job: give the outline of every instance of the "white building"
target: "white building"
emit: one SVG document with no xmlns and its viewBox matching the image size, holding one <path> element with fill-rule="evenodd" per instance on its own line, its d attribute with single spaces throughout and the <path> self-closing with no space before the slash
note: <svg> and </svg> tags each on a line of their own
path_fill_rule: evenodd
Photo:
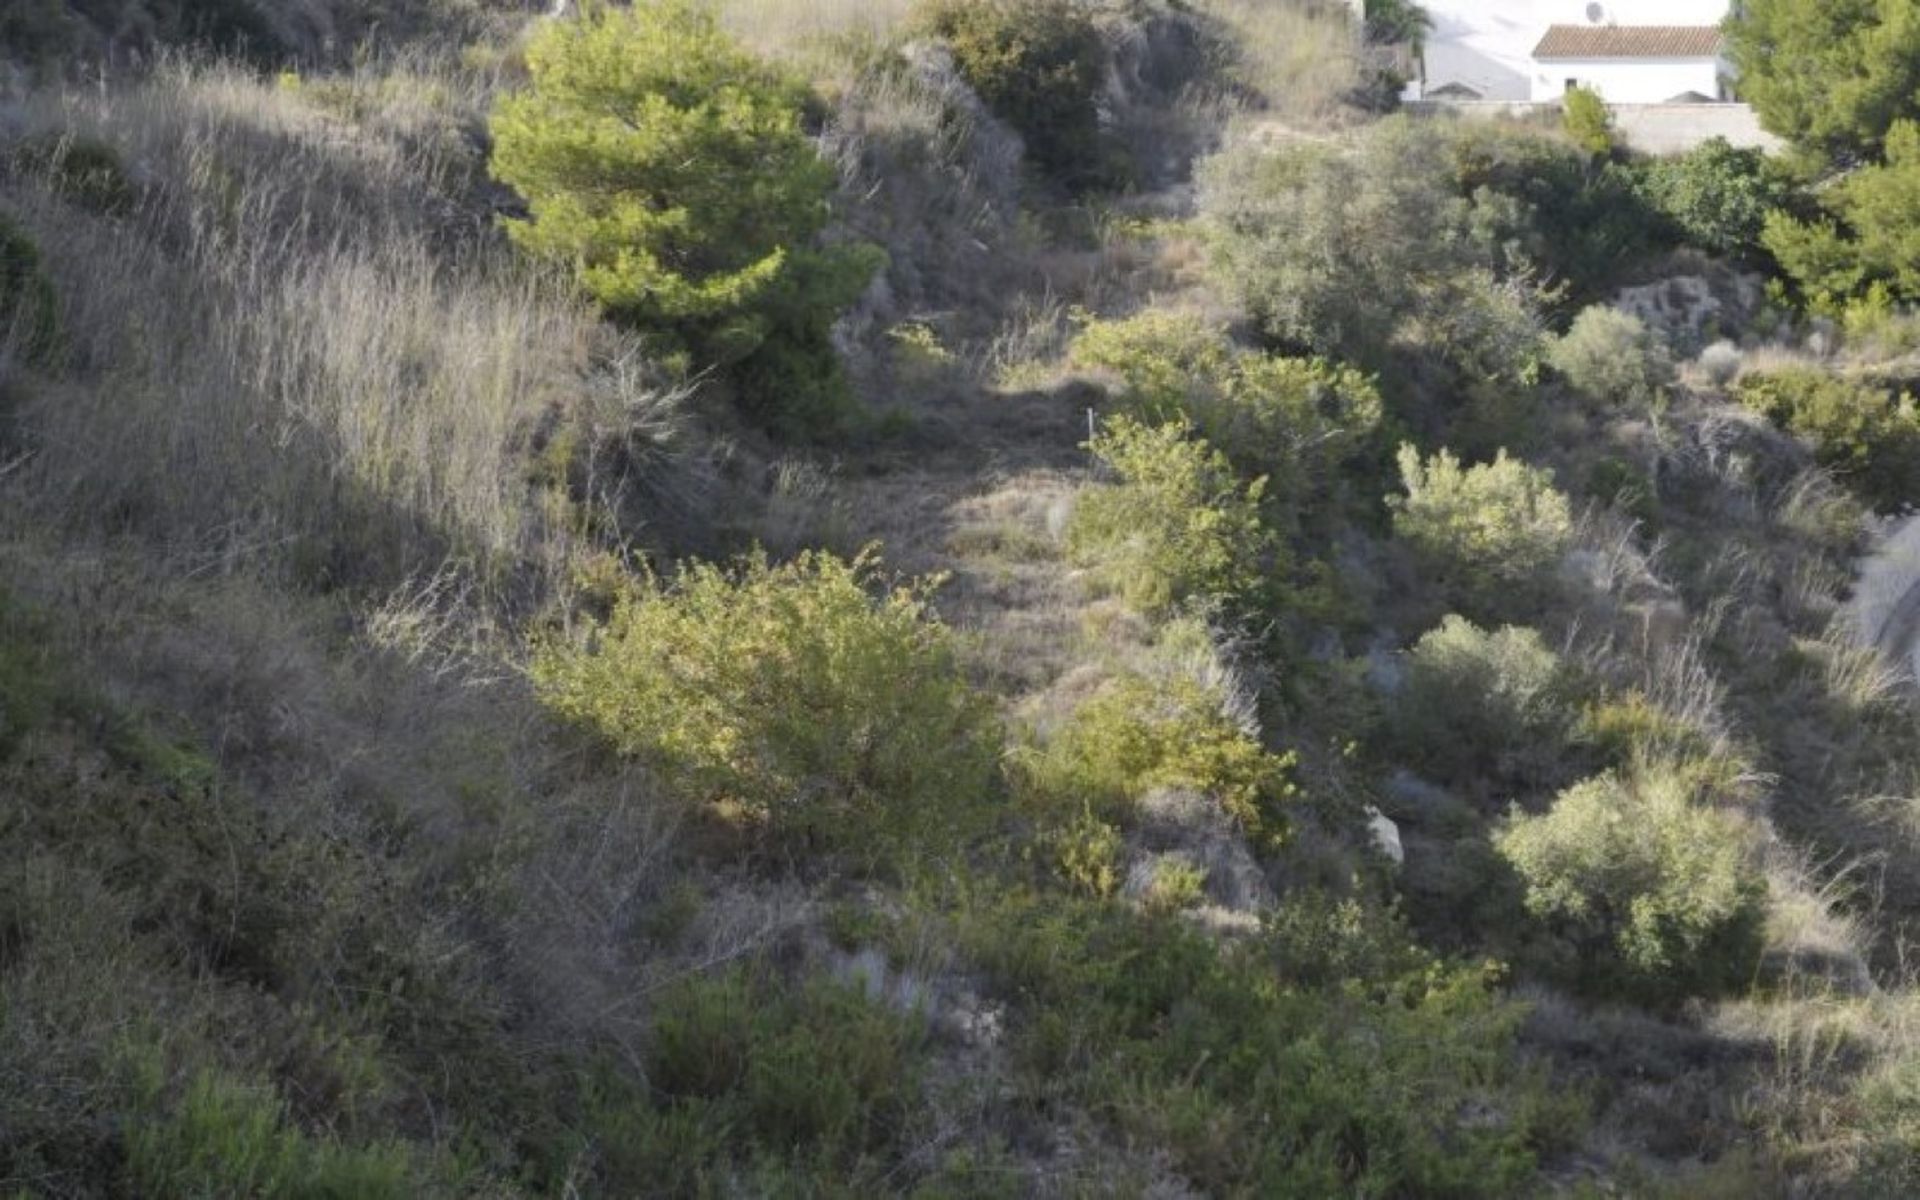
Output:
<svg viewBox="0 0 1920 1200">
<path fill-rule="evenodd" d="M 1593 89 L 1614 106 L 1730 100 L 1721 23 L 1731 9 L 1730 0 L 1422 0 L 1433 21 L 1424 52 L 1423 79 L 1415 83 L 1408 98 L 1441 101 L 1499 101 L 1545 103 L 1559 100 L 1571 83 Z"/>
</svg>

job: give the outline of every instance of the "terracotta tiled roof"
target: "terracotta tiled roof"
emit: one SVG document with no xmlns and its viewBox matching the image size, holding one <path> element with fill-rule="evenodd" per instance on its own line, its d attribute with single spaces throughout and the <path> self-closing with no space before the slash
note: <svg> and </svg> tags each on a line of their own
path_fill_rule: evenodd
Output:
<svg viewBox="0 0 1920 1200">
<path fill-rule="evenodd" d="M 1534 50 L 1533 57 L 1538 60 L 1685 58 L 1714 57 L 1720 53 L 1723 43 L 1722 31 L 1716 26 L 1596 26 L 1552 25 Z"/>
</svg>

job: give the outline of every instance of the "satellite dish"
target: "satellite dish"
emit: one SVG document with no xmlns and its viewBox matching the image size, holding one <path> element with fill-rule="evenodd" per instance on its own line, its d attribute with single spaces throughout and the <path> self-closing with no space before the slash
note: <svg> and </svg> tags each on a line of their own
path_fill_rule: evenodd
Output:
<svg viewBox="0 0 1920 1200">
<path fill-rule="evenodd" d="M 1585 11 L 1588 21 L 1593 24 L 1601 24 L 1606 18 L 1606 12 L 1604 6 L 1599 3 L 1588 3 Z"/>
</svg>

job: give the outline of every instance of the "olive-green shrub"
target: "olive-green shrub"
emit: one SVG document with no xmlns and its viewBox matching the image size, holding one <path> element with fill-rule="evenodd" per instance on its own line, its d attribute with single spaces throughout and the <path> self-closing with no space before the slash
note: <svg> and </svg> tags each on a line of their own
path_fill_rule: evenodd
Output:
<svg viewBox="0 0 1920 1200">
<path fill-rule="evenodd" d="M 1383 413 L 1376 384 L 1362 372 L 1317 358 L 1291 358 L 1248 351 L 1235 345 L 1225 327 L 1193 315 L 1152 311 L 1127 319 L 1091 322 L 1073 343 L 1070 355 L 1077 366 L 1115 375 L 1120 385 L 1116 398 L 1120 411 L 1148 423 L 1191 422 L 1198 433 L 1250 474 L 1266 473 L 1274 481 L 1271 494 L 1297 500 L 1327 484 L 1341 466 L 1375 431 Z"/>
<path fill-rule="evenodd" d="M 1566 334 L 1550 345 L 1546 359 L 1576 389 L 1596 402 L 1647 408 L 1663 403 L 1675 374 L 1672 359 L 1662 339 L 1639 318 L 1607 306 L 1595 305 L 1581 311 Z"/>
<path fill-rule="evenodd" d="M 1850 379 L 1813 367 L 1791 367 L 1742 377 L 1735 390 L 1739 399 L 1750 408 L 1811 443 L 1817 460 L 1876 506 L 1889 511 L 1920 501 L 1920 410 L 1911 396 L 1863 381 Z"/>
<path fill-rule="evenodd" d="M 1276 541 L 1261 521 L 1260 510 L 1266 479 L 1243 485 L 1226 458 L 1182 423 L 1149 425 L 1122 415 L 1108 420 L 1089 445 L 1092 452 L 1118 476 L 1118 483 L 1093 485 L 1082 494 L 1067 525 L 1069 555 L 1130 604 L 1146 612 L 1160 612 L 1185 599 L 1239 599 L 1251 595 L 1261 584 L 1264 570 L 1276 550 Z"/>
<path fill-rule="evenodd" d="M 1286 805 L 1298 792 L 1290 778 L 1294 757 L 1268 752 L 1252 734 L 1224 715 L 1220 694 L 1189 679 L 1153 680 L 1129 674 L 1111 681 L 1078 708 L 1041 748 L 1022 757 L 1028 784 L 1044 799 L 1086 809 L 1102 819 L 1124 822 L 1133 804 L 1160 787 L 1191 789 L 1214 797 L 1257 844 L 1276 845 L 1287 828 Z"/>
<path fill-rule="evenodd" d="M 1405 682 L 1396 704 L 1395 731 L 1407 755 L 1444 783 L 1465 784 L 1484 779 L 1521 785 L 1549 778 L 1563 759 L 1573 718 L 1571 682 L 1558 656 L 1533 629 L 1505 626 L 1490 632 L 1457 615 L 1450 615 L 1418 641 L 1408 656 Z"/>
<path fill-rule="evenodd" d="M 649 579 L 629 585 L 606 622 L 583 638 L 547 641 L 536 653 L 531 670 L 539 694 L 556 713 L 600 733 L 616 751 L 653 767 L 671 787 L 697 801 L 737 810 L 777 840 L 879 855 L 909 846 L 937 852 L 990 797 L 998 749 L 993 720 L 982 699 L 962 680 L 951 633 L 928 612 L 925 582 L 878 590 L 877 567 L 870 553 L 848 562 L 814 551 L 780 566 L 756 554 L 730 571 L 707 563 L 686 567 L 668 584 Z"/>
<path fill-rule="evenodd" d="M 1389 497 L 1396 535 L 1405 540 L 1444 587 L 1493 608 L 1502 608 L 1533 590 L 1547 570 L 1557 563 L 1571 542 L 1573 525 L 1567 497 L 1554 488 L 1552 472 L 1529 466 L 1501 451 L 1492 463 L 1465 467 L 1445 448 L 1425 461 L 1412 445 L 1402 445 L 1397 457 L 1406 495 Z"/>
<path fill-rule="evenodd" d="M 1107 53 L 1090 6 L 1082 0 L 928 0 L 921 12 L 921 23 L 949 45 L 960 72 L 992 112 L 1020 133 L 1032 160 L 1048 174 L 1073 187 L 1099 182 L 1105 155 L 1098 105 L 1108 70 Z"/>
<path fill-rule="evenodd" d="M 643 0 L 629 9 L 593 4 L 580 19 L 545 23 L 526 49 L 530 86 L 501 98 L 492 114 L 493 172 L 525 197 L 532 216 L 507 222 L 513 241 L 538 257 L 567 264 L 608 311 L 709 363 L 732 367 L 749 410 L 786 432 L 817 432 L 841 415 L 847 394 L 827 335 L 834 318 L 861 291 L 880 262 L 873 247 L 815 247 L 837 179 L 801 126 L 805 88 L 739 48 L 719 29 L 711 12 L 690 0 Z"/>
<path fill-rule="evenodd" d="M 1525 882 L 1527 912 L 1567 940 L 1571 972 L 1585 987 L 1600 992 L 1659 1002 L 1729 992 L 1751 978 L 1758 961 L 1767 887 L 1756 858 L 1756 834 L 1742 817 L 1697 801 L 1694 784 L 1686 774 L 1653 765 L 1627 775 L 1600 776 L 1565 790 L 1543 816 L 1515 814 L 1496 836 L 1496 847 Z"/>
<path fill-rule="evenodd" d="M 38 250 L 32 240 L 13 223 L 0 215 L 0 338 L 11 338 L 30 359 L 51 352 L 57 338 L 58 322 L 56 294 L 42 267 Z"/>
</svg>

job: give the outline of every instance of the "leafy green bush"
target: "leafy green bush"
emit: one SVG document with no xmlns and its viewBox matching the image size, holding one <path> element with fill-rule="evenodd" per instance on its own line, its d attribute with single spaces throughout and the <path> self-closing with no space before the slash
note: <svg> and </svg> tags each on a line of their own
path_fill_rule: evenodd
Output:
<svg viewBox="0 0 1920 1200">
<path fill-rule="evenodd" d="M 1609 775 L 1589 780 L 1563 792 L 1544 816 L 1514 815 L 1496 838 L 1496 847 L 1525 881 L 1527 911 L 1567 939 L 1575 977 L 1592 990 L 1658 1001 L 1725 993 L 1750 980 L 1759 958 L 1767 886 L 1755 857 L 1755 835 L 1742 818 L 1695 801 L 1693 784 L 1682 774 L 1653 766 L 1628 776 Z"/>
<path fill-rule="evenodd" d="M 1105 154 L 1098 105 L 1107 74 L 1107 54 L 1090 7 L 1080 0 L 931 0 L 922 8 L 921 22 L 950 46 L 959 70 L 990 110 L 1020 133 L 1033 162 L 1071 187 L 1100 182 Z"/>
<path fill-rule="evenodd" d="M 1276 845 L 1287 828 L 1286 806 L 1298 793 L 1289 776 L 1295 761 L 1291 755 L 1274 755 L 1223 713 L 1219 694 L 1187 678 L 1154 681 L 1130 674 L 1111 681 L 1078 708 L 1042 749 L 1024 757 L 1028 783 L 1045 798 L 1089 810 L 1095 817 L 1124 823 L 1134 803 L 1159 788 L 1188 788 L 1214 797 L 1258 845 Z"/>
<path fill-rule="evenodd" d="M 1357 370 L 1318 359 L 1299 359 L 1253 353 L 1235 347 L 1225 328 L 1190 315 L 1152 311 L 1124 320 L 1091 322 L 1074 342 L 1070 353 L 1076 365 L 1114 374 L 1122 385 L 1117 397 L 1121 411 L 1145 423 L 1191 422 L 1201 437 L 1224 451 L 1244 472 L 1269 474 L 1277 494 L 1298 500 L 1328 484 L 1344 461 L 1371 436 L 1383 415 L 1380 395 L 1372 380 Z"/>
<path fill-rule="evenodd" d="M 1548 349 L 1547 360 L 1578 390 L 1597 402 L 1647 408 L 1663 403 L 1674 378 L 1674 365 L 1664 342 L 1637 317 L 1606 306 L 1597 305 L 1582 310 L 1567 333 Z"/>
<path fill-rule="evenodd" d="M 1245 598 L 1261 585 L 1263 569 L 1276 550 L 1275 540 L 1261 522 L 1259 510 L 1266 480 L 1242 485 L 1225 456 L 1194 436 L 1185 424 L 1147 425 L 1123 415 L 1107 420 L 1089 446 L 1093 453 L 1118 475 L 1119 483 L 1092 486 L 1079 498 L 1067 528 L 1068 550 L 1075 561 L 1092 569 L 1103 583 L 1142 611 L 1158 613 L 1187 598 Z"/>
<path fill-rule="evenodd" d="M 757 554 L 730 572 L 706 563 L 684 568 L 668 586 L 647 579 L 621 594 L 608 621 L 583 640 L 552 640 L 538 649 L 531 669 L 539 694 L 554 711 L 597 732 L 619 752 L 650 765 L 675 789 L 699 801 L 737 810 L 776 839 L 877 856 L 896 850 L 939 851 L 989 798 L 997 749 L 993 721 L 983 702 L 961 679 L 950 632 L 927 612 L 927 584 L 914 583 L 873 595 L 876 567 L 870 553 L 849 562 L 814 551 L 776 567 Z"/>
<path fill-rule="evenodd" d="M 1522 784 L 1550 778 L 1564 758 L 1572 718 L 1570 682 L 1559 658 L 1534 630 L 1508 626 L 1489 632 L 1454 614 L 1416 642 L 1409 656 L 1405 684 L 1397 702 L 1396 731 L 1408 754 L 1443 782 L 1463 785 L 1483 778 Z"/>
<path fill-rule="evenodd" d="M 644 0 L 631 8 L 591 5 L 581 19 L 545 23 L 526 50 L 531 86 L 499 100 L 492 117 L 494 173 L 528 199 L 532 219 L 508 221 L 513 240 L 532 254 L 574 266 L 584 287 L 613 314 L 735 371 L 750 410 L 786 432 L 817 432 L 840 415 L 847 395 L 827 337 L 832 320 L 864 287 L 879 263 L 872 247 L 811 247 L 826 222 L 835 175 L 800 126 L 806 90 L 729 42 L 710 12 L 689 0 Z"/>
<path fill-rule="evenodd" d="M 1406 495 L 1389 497 L 1396 534 L 1407 541 L 1443 586 L 1497 609 L 1527 596 L 1564 553 L 1573 537 L 1571 511 L 1566 497 L 1554 488 L 1552 473 L 1511 458 L 1502 450 L 1492 463 L 1463 468 L 1456 457 L 1444 448 L 1425 462 L 1411 445 L 1402 445 L 1397 459 Z"/>
<path fill-rule="evenodd" d="M 1563 121 L 1566 132 L 1580 149 L 1597 158 L 1611 155 L 1615 145 L 1611 111 L 1596 90 L 1583 87 L 1571 87 L 1566 91 L 1563 104 Z"/>
<path fill-rule="evenodd" d="M 408 1155 L 403 1146 L 382 1146 L 358 1149 L 307 1136 L 289 1124 L 284 1104 L 270 1088 L 248 1086 L 214 1071 L 197 1074 L 178 1103 L 159 1116 L 134 1123 L 126 1142 L 128 1172 L 137 1194 L 191 1196 L 268 1196 L 333 1200 L 346 1197 L 407 1197 L 415 1194 Z"/>
<path fill-rule="evenodd" d="M 58 334 L 57 298 L 41 266 L 38 249 L 23 231 L 0 215 L 0 337 L 11 336 L 30 359 L 41 356 L 53 350 Z"/>
<path fill-rule="evenodd" d="M 1787 205 L 1792 192 L 1781 172 L 1769 165 L 1770 159 L 1758 149 L 1736 147 L 1718 136 L 1683 154 L 1650 161 L 1640 172 L 1641 191 L 1650 205 L 1668 219 L 1688 243 L 1716 254 L 1749 256 L 1759 251 L 1768 214 Z"/>
<path fill-rule="evenodd" d="M 1920 414 L 1913 397 L 1811 367 L 1791 367 L 1744 377 L 1736 387 L 1737 398 L 1778 425 L 1812 442 L 1816 459 L 1882 509 L 1893 510 L 1914 502 L 1920 489 Z"/>
</svg>

